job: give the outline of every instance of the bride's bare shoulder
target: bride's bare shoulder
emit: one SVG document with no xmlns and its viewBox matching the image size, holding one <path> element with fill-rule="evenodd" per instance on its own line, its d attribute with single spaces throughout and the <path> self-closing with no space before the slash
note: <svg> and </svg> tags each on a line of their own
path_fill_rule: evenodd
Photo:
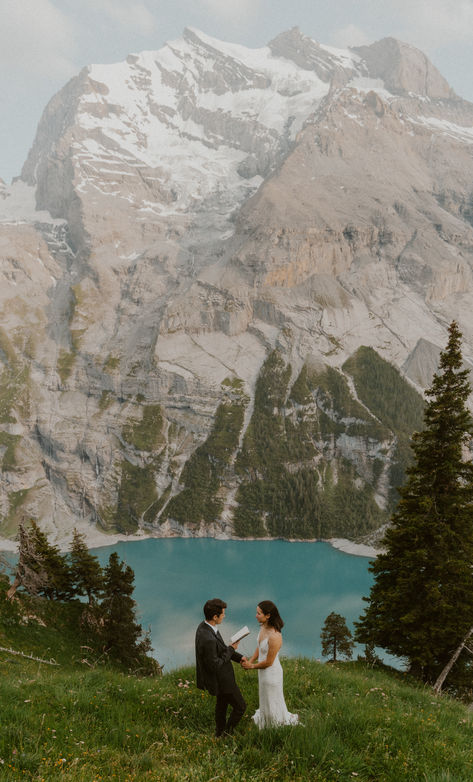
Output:
<svg viewBox="0 0 473 782">
<path fill-rule="evenodd" d="M 268 637 L 268 641 L 276 645 L 281 645 L 282 643 L 282 637 L 281 633 L 272 628 L 271 628 L 267 636 Z"/>
</svg>

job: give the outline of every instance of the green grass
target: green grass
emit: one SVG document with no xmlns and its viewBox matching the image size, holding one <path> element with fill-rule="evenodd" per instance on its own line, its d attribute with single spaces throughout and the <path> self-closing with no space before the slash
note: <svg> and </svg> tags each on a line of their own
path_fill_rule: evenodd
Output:
<svg viewBox="0 0 473 782">
<path fill-rule="evenodd" d="M 118 368 L 120 364 L 120 358 L 116 356 L 110 355 L 109 355 L 104 365 L 104 370 L 108 372 L 108 371 L 112 371 Z"/>
<path fill-rule="evenodd" d="M 214 699 L 194 686 L 194 668 L 185 668 L 156 679 L 138 679 L 106 669 L 57 669 L 23 660 L 15 662 L 2 652 L 0 656 L 0 693 L 3 705 L 0 720 L 0 755 L 4 779 L 97 781 L 101 780 L 176 780 L 260 782 L 287 780 L 359 780 L 377 782 L 453 781 L 468 782 L 473 778 L 472 720 L 465 706 L 446 697 L 436 698 L 431 692 L 409 684 L 401 674 L 367 669 L 361 663 L 324 665 L 311 660 L 293 659 L 284 661 L 287 706 L 300 714 L 303 726 L 258 731 L 249 718 L 257 706 L 257 680 L 254 674 L 237 670 L 237 676 L 249 708 L 234 738 L 218 742 L 213 736 Z"/>
<path fill-rule="evenodd" d="M 307 659 L 283 659 L 287 708 L 299 714 L 303 725 L 258 731 L 250 719 L 258 703 L 257 673 L 236 668 L 237 678 L 249 707 L 233 739 L 217 740 L 213 737 L 215 699 L 195 687 L 193 667 L 183 668 L 156 678 L 138 678 L 102 664 L 86 645 L 77 624 L 82 605 L 77 603 L 63 604 L 23 597 L 20 604 L 0 602 L 0 645 L 60 663 L 55 667 L 0 651 L 0 778 L 9 782 L 15 780 L 90 782 L 117 780 L 124 782 L 194 780 L 201 782 L 278 782 L 288 780 L 394 782 L 470 782 L 473 777 L 473 716 L 464 704 L 447 696 L 435 697 L 430 688 L 419 685 L 400 672 L 387 668 L 371 669 L 362 662 L 326 664 Z"/>
<path fill-rule="evenodd" d="M 138 527 L 139 519 L 158 499 L 155 483 L 155 466 L 151 463 L 142 467 L 123 460 L 121 478 L 118 495 L 117 506 L 114 516 L 114 523 L 117 530 L 126 533 L 133 533 Z"/>
<path fill-rule="evenodd" d="M 381 441 L 393 436 L 390 431 L 375 420 L 351 394 L 347 380 L 341 373 L 329 367 L 319 372 L 304 366 L 290 389 L 290 369 L 276 349 L 270 355 L 262 368 L 256 384 L 254 411 L 236 461 L 236 470 L 241 480 L 236 497 L 238 504 L 234 516 L 234 531 L 240 537 L 266 536 L 292 538 L 358 537 L 378 528 L 387 520 L 387 515 L 375 502 L 376 482 L 383 467 L 382 461 L 371 459 L 371 475 L 367 475 L 366 464 L 360 471 L 344 458 L 335 441 L 342 434 Z"/>
<path fill-rule="evenodd" d="M 16 535 L 18 527 L 18 517 L 21 512 L 22 505 L 28 496 L 29 489 L 23 489 L 16 491 L 12 491 L 8 493 L 8 498 L 9 508 L 7 513 L 4 517 L 0 519 L 0 534 L 5 537 L 7 537 Z M 1 433 L 0 431 L 0 443 L 1 441 Z"/>
<path fill-rule="evenodd" d="M 5 448 L 1 463 L 1 469 L 6 472 L 9 471 L 14 470 L 16 466 L 16 457 L 15 450 L 21 439 L 20 435 L 12 435 L 4 431 L 0 431 L 0 447 Z"/>
<path fill-rule="evenodd" d="M 76 351 L 67 351 L 61 347 L 57 361 L 57 371 L 62 383 L 64 384 L 71 374 L 72 370 L 76 357 Z"/>
<path fill-rule="evenodd" d="M 100 412 L 105 411 L 108 407 L 112 405 L 114 401 L 114 397 L 113 393 L 109 390 L 103 390 L 98 404 Z"/>
<path fill-rule="evenodd" d="M 205 442 L 194 451 L 185 465 L 180 477 L 180 481 L 183 487 L 182 491 L 171 499 L 161 518 L 161 522 L 168 518 L 174 519 L 189 526 L 197 526 L 203 522 L 217 519 L 222 512 L 223 502 L 219 492 L 230 462 L 238 446 L 239 438 L 243 424 L 245 407 L 248 400 L 239 383 L 226 380 L 226 395 L 217 408 L 211 430 Z"/>
<path fill-rule="evenodd" d="M 138 421 L 130 421 L 123 427 L 123 436 L 126 442 L 132 445 L 139 450 L 150 452 L 155 450 L 163 441 L 162 431 L 163 425 L 163 419 L 162 410 L 160 405 L 142 405 L 142 418 Z"/>
<path fill-rule="evenodd" d="M 412 462 L 412 451 L 409 443 L 412 433 L 423 429 L 424 400 L 418 392 L 408 384 L 395 367 L 380 357 L 373 348 L 362 346 L 343 364 L 343 369 L 352 376 L 358 396 L 385 426 L 397 434 L 397 444 L 390 471 L 390 509 L 394 508 L 398 501 L 397 487 L 405 482 L 405 472 Z"/>
<path fill-rule="evenodd" d="M 17 415 L 26 418 L 29 414 L 29 390 L 30 372 L 29 367 L 14 356 L 4 366 L 0 373 L 0 424 L 16 423 Z M 4 352 L 0 339 L 0 361 Z"/>
</svg>

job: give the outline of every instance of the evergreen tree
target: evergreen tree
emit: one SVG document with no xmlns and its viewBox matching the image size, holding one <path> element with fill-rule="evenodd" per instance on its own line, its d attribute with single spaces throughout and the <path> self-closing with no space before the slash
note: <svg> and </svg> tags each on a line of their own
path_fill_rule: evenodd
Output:
<svg viewBox="0 0 473 782">
<path fill-rule="evenodd" d="M 351 633 L 346 624 L 345 618 L 339 614 L 332 612 L 326 619 L 321 633 L 322 647 L 322 652 L 324 656 L 332 655 L 332 661 L 336 663 L 338 653 L 350 659 L 352 656 L 352 652 L 354 644 Z"/>
<path fill-rule="evenodd" d="M 19 526 L 18 562 L 14 574 L 14 580 L 7 592 L 7 598 L 11 600 L 14 596 L 18 588 L 21 587 L 28 593 L 32 595 L 37 595 L 49 586 L 49 578 L 44 565 L 43 558 L 39 552 L 37 546 L 36 537 L 33 530 L 27 528 L 22 521 Z"/>
<path fill-rule="evenodd" d="M 383 542 L 384 551 L 370 566 L 374 579 L 366 611 L 357 624 L 356 640 L 381 647 L 396 655 L 407 659 L 411 672 L 427 681 L 434 681 L 473 622 L 473 468 L 468 450 L 471 440 L 472 420 L 466 404 L 470 391 L 467 370 L 462 369 L 461 335 L 455 321 L 450 326 L 447 348 L 441 353 L 439 368 L 426 395 L 428 399 L 424 416 L 425 430 L 414 433 L 411 443 L 415 458 L 405 485 L 400 491 L 401 498 Z M 457 682 L 468 660 L 464 656 L 462 666 L 457 664 Z"/>
<path fill-rule="evenodd" d="M 71 572 L 75 593 L 79 595 L 87 595 L 89 604 L 95 601 L 95 598 L 100 595 L 103 588 L 104 580 L 103 572 L 97 557 L 90 553 L 87 547 L 84 535 L 74 529 L 73 538 L 70 554 Z"/>
<path fill-rule="evenodd" d="M 45 596 L 50 599 L 65 600 L 70 599 L 74 592 L 70 568 L 65 556 L 61 555 L 59 548 L 49 543 L 47 536 L 39 527 L 36 521 L 31 520 L 31 536 L 34 543 L 35 553 L 47 576 L 47 582 L 38 591 L 39 594 Z"/>
<path fill-rule="evenodd" d="M 108 565 L 105 569 L 104 598 L 101 604 L 104 622 L 103 633 L 106 650 L 111 658 L 129 668 L 141 664 L 151 662 L 145 657 L 151 648 L 150 641 L 146 635 L 142 640 L 142 628 L 136 621 L 135 611 L 137 606 L 132 596 L 134 589 L 134 573 L 131 567 L 120 561 L 117 552 L 110 554 Z"/>
<path fill-rule="evenodd" d="M 365 645 L 364 653 L 364 657 L 358 659 L 364 660 L 369 666 L 373 667 L 379 664 L 382 664 L 382 659 L 376 654 L 374 642 L 373 644 L 372 642 Z"/>
</svg>

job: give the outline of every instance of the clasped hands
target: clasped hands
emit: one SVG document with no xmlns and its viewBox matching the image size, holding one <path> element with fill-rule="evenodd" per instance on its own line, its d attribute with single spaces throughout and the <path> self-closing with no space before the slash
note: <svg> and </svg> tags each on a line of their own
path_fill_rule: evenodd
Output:
<svg viewBox="0 0 473 782">
<path fill-rule="evenodd" d="M 250 670 L 253 666 L 252 663 L 249 662 L 247 657 L 243 655 L 240 661 L 240 665 L 246 670 Z M 240 641 L 237 641 L 232 644 L 230 644 L 236 651 L 237 649 Z"/>
</svg>

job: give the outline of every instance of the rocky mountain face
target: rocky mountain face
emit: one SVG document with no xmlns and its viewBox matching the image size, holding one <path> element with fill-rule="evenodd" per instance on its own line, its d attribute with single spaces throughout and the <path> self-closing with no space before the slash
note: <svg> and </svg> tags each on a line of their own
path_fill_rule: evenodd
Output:
<svg viewBox="0 0 473 782">
<path fill-rule="evenodd" d="M 466 360 L 473 356 L 473 105 L 457 97 L 423 53 L 391 38 L 345 51 L 323 46 L 293 29 L 258 51 L 218 41 L 192 29 L 159 51 L 131 55 L 121 64 L 87 67 L 47 105 L 21 176 L 11 187 L 0 183 L 0 537 L 14 537 L 20 519 L 34 517 L 57 541 L 67 540 L 74 525 L 97 541 L 96 531 L 155 534 L 362 538 L 385 525 L 409 456 L 409 435 L 422 425 L 422 391 L 429 383 L 450 322 L 455 317 L 464 335 Z"/>
</svg>

